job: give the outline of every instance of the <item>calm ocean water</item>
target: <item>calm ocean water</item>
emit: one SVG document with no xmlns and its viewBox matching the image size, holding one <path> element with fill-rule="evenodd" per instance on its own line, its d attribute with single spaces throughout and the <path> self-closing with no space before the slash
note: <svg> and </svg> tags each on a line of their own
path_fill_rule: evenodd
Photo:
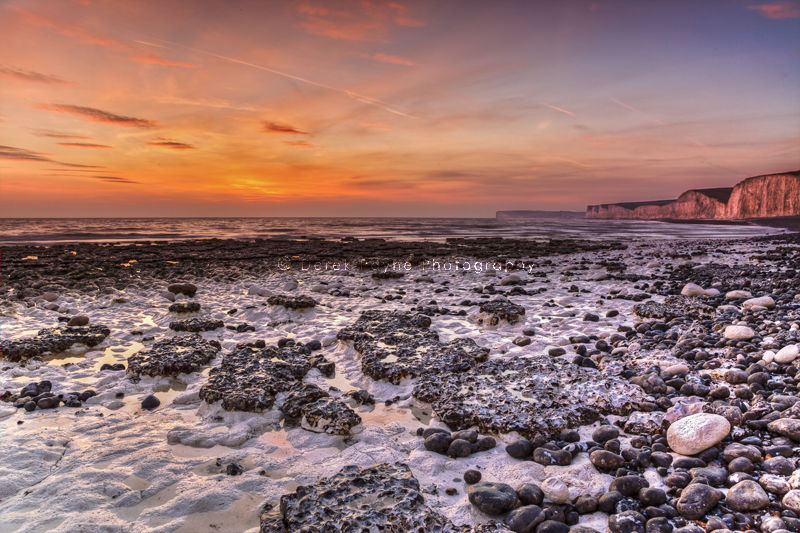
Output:
<svg viewBox="0 0 800 533">
<path fill-rule="evenodd" d="M 381 238 L 399 240 L 441 240 L 451 237 L 477 237 L 623 239 L 737 238 L 782 233 L 780 229 L 749 225 L 679 224 L 650 221 L 588 220 L 579 215 L 544 215 L 534 218 L 499 221 L 493 218 L 190 218 L 156 218 L 0 219 L 0 244 L 91 242 L 126 242 L 150 240 L 180 240 L 210 238 L 228 238 L 243 239 L 276 237 L 295 238 Z"/>
</svg>

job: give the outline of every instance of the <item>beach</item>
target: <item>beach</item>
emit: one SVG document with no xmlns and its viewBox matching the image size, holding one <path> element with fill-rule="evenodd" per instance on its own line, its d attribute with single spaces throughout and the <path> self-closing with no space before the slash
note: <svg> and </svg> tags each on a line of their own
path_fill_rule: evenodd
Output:
<svg viewBox="0 0 800 533">
<path fill-rule="evenodd" d="M 596 509 L 620 468 L 666 494 L 661 505 L 681 510 L 671 479 L 697 473 L 674 462 L 686 458 L 666 447 L 664 421 L 695 413 L 713 413 L 733 425 L 692 468 L 728 468 L 721 451 L 746 443 L 759 449 L 788 445 L 790 461 L 796 460 L 793 435 L 766 429 L 796 398 L 792 362 L 776 363 L 775 353 L 798 342 L 800 316 L 796 264 L 800 243 L 795 234 L 752 239 L 630 242 L 549 240 L 451 239 L 443 243 L 348 239 L 333 241 L 189 241 L 174 243 L 28 245 L 3 248 L 2 347 L 0 422 L 4 451 L 0 505 L 0 531 L 287 531 L 346 520 L 370 528 L 370 515 L 350 500 L 359 483 L 381 487 L 396 524 L 442 530 L 504 531 L 514 508 L 538 507 L 548 521 L 608 530 L 609 515 Z M 494 510 L 470 502 L 469 490 L 486 482 L 542 487 L 544 497 Z M 757 460 L 751 476 L 769 497 L 753 516 L 780 505 L 781 497 L 800 486 L 796 476 L 772 474 Z M 703 511 L 703 519 L 748 520 L 722 503 Z M 709 483 L 724 492 L 740 481 L 726 471 Z M 622 495 L 631 512 L 647 515 L 636 491 Z M 728 326 L 751 327 L 753 336 L 729 337 Z M 658 451 L 673 458 L 665 468 L 648 459 Z M 480 472 L 481 484 L 466 484 L 466 471 Z M 686 512 L 676 511 L 669 524 L 687 523 Z M 619 435 L 598 443 L 597 429 Z M 749 299 L 766 296 L 772 305 L 748 304 Z M 764 382 L 747 377 L 770 371 Z M 339 490 L 340 501 L 323 496 Z"/>
</svg>

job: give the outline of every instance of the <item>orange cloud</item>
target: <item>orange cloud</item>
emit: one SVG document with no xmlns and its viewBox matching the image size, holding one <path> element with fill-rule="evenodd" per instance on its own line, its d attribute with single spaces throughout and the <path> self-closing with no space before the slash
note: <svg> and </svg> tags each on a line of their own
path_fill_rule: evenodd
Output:
<svg viewBox="0 0 800 533">
<path fill-rule="evenodd" d="M 112 146 L 99 144 L 90 143 L 70 142 L 61 142 L 63 143 L 57 143 L 61 146 L 70 147 L 89 148 L 102 149 L 112 148 Z"/>
<path fill-rule="evenodd" d="M 195 69 L 200 67 L 194 64 L 170 60 L 153 54 L 147 54 L 142 56 L 136 56 L 129 58 L 133 61 L 148 64 L 167 66 L 172 66 Z"/>
<path fill-rule="evenodd" d="M 40 137 L 44 137 L 62 139 L 89 140 L 91 139 L 91 137 L 60 132 L 55 131 L 43 130 L 39 130 L 34 134 Z"/>
<path fill-rule="evenodd" d="M 332 9 L 328 3 L 309 0 L 298 5 L 298 12 L 304 19 L 300 26 L 309 33 L 335 39 L 357 41 L 383 41 L 391 26 L 418 27 L 424 26 L 426 23 L 410 14 L 407 6 L 391 2 L 387 3 L 365 0 L 348 4 L 346 8 L 338 9 Z"/>
<path fill-rule="evenodd" d="M 111 124 L 125 127 L 146 128 L 155 126 L 158 123 L 150 120 L 120 115 L 90 107 L 62 104 L 42 104 L 34 107 L 37 109 L 59 113 L 72 114 L 91 122 Z"/>
<path fill-rule="evenodd" d="M 303 131 L 299 129 L 289 125 L 273 122 L 265 121 L 263 131 L 269 133 L 291 134 L 310 135 L 310 132 Z"/>
<path fill-rule="evenodd" d="M 286 140 L 282 142 L 290 146 L 310 148 L 318 148 L 317 146 L 306 141 L 301 140 L 293 141 Z"/>
<path fill-rule="evenodd" d="M 136 48 L 122 41 L 110 37 L 94 34 L 78 26 L 39 15 L 28 10 L 17 6 L 7 6 L 19 13 L 28 24 L 45 28 L 88 45 L 100 46 L 116 50 L 136 53 Z M 200 68 L 196 65 L 171 60 L 153 54 L 137 55 L 128 58 L 132 61 L 163 66 L 176 66 L 186 68 Z"/>
<path fill-rule="evenodd" d="M 186 143 L 180 142 L 170 139 L 158 138 L 151 141 L 147 142 L 148 145 L 168 148 L 178 150 L 184 150 L 195 149 L 194 146 Z"/>
<path fill-rule="evenodd" d="M 779 2 L 781 3 L 761 4 L 748 6 L 748 9 L 756 11 L 766 18 L 778 20 L 783 19 L 796 18 L 800 18 L 800 2 Z"/>
<path fill-rule="evenodd" d="M 380 62 L 398 65 L 409 66 L 415 66 L 415 64 L 412 60 L 408 59 L 398 56 L 381 53 L 375 53 L 370 56 L 366 56 Z"/>
<path fill-rule="evenodd" d="M 30 71 L 2 65 L 0 65 L 0 77 L 22 81 L 26 81 L 49 84 L 70 84 L 72 83 L 57 76 Z"/>
</svg>

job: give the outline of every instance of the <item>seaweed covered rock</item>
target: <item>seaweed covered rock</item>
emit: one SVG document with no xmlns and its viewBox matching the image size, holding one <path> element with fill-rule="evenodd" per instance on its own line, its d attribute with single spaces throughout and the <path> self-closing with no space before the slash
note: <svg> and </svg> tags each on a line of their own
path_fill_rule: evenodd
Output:
<svg viewBox="0 0 800 533">
<path fill-rule="evenodd" d="M 322 531 L 334 533 L 357 531 L 381 531 L 387 533 L 404 533 L 412 531 L 465 533 L 469 532 L 484 533 L 507 530 L 501 526 L 493 524 L 474 526 L 455 526 L 446 517 L 427 507 L 418 481 L 413 475 L 409 467 L 402 463 L 382 463 L 370 467 L 346 466 L 338 474 L 319 480 L 315 485 L 298 487 L 294 493 L 282 495 L 278 510 L 267 506 L 260 515 L 260 533 L 282 533 L 294 531 Z"/>
<path fill-rule="evenodd" d="M 283 404 L 280 409 L 288 419 L 293 419 L 305 428 L 313 431 L 339 435 L 348 435 L 353 427 L 361 424 L 361 418 L 341 400 L 334 398 L 315 384 L 300 383 L 294 386 L 287 394 Z"/>
<path fill-rule="evenodd" d="M 355 323 L 339 331 L 337 338 L 353 342 L 353 346 L 361 355 L 362 372 L 374 379 L 398 383 L 404 378 L 434 374 L 463 372 L 488 359 L 489 349 L 479 347 L 472 339 L 458 338 L 445 343 L 440 341 L 437 333 L 430 329 L 431 320 L 428 316 L 406 312 L 395 312 L 379 310 L 370 310 L 363 313 Z"/>
<path fill-rule="evenodd" d="M 712 318 L 714 317 L 716 312 L 714 308 L 704 303 L 699 298 L 682 295 L 670 295 L 664 298 L 663 304 L 651 301 L 646 302 L 635 305 L 633 309 L 635 315 L 640 318 L 648 318 L 670 320 L 674 318 L 686 317 L 698 320 Z"/>
<path fill-rule="evenodd" d="M 56 353 L 65 351 L 74 344 L 83 344 L 89 347 L 93 347 L 103 342 L 110 333 L 109 328 L 100 325 L 84 327 L 66 327 L 46 328 L 39 331 L 35 337 L 23 339 L 0 341 L 0 358 L 14 362 L 23 360 L 49 353 Z"/>
<path fill-rule="evenodd" d="M 641 389 L 616 376 L 608 376 L 597 370 L 582 367 L 544 356 L 508 360 L 492 360 L 460 373 L 453 373 L 444 378 L 439 375 L 423 375 L 415 385 L 413 395 L 419 400 L 430 403 L 440 419 L 453 429 L 465 429 L 476 425 L 484 432 L 506 433 L 516 431 L 528 438 L 555 435 L 563 429 L 591 423 L 608 414 L 627 415 L 648 398 Z"/>
<path fill-rule="evenodd" d="M 269 305 L 282 306 L 288 309 L 300 310 L 314 308 L 318 302 L 309 296 L 302 295 L 296 296 L 276 295 L 268 298 L 267 302 Z"/>
<path fill-rule="evenodd" d="M 504 299 L 498 299 L 480 304 L 480 314 L 478 318 L 478 323 L 494 326 L 498 324 L 502 321 L 506 321 L 510 324 L 515 324 L 521 316 L 525 314 L 525 309 L 521 306 Z"/>
<path fill-rule="evenodd" d="M 258 411 L 271 408 L 278 393 L 288 391 L 305 376 L 312 367 L 333 365 L 318 354 L 313 356 L 309 348 L 299 343 L 295 344 L 291 343 L 281 347 L 266 347 L 263 343 L 238 344 L 231 353 L 225 355 L 219 367 L 210 370 L 208 382 L 199 390 L 200 398 L 209 403 L 222 400 L 222 407 L 227 410 Z"/>
<path fill-rule="evenodd" d="M 169 324 L 169 328 L 175 331 L 196 332 L 212 331 L 212 330 L 220 328 L 224 326 L 224 322 L 221 320 L 202 318 L 192 318 L 179 321 L 174 321 Z"/>
<path fill-rule="evenodd" d="M 220 344 L 216 341 L 208 341 L 198 334 L 185 334 L 178 336 L 157 341 L 150 349 L 137 352 L 128 358 L 128 373 L 137 376 L 143 375 L 156 376 L 175 376 L 181 373 L 189 373 L 198 371 L 215 357 L 220 349 Z"/>
<path fill-rule="evenodd" d="M 187 313 L 196 312 L 200 311 L 201 307 L 200 303 L 196 302 L 179 302 L 173 304 L 169 306 L 169 311 L 176 313 Z"/>
</svg>

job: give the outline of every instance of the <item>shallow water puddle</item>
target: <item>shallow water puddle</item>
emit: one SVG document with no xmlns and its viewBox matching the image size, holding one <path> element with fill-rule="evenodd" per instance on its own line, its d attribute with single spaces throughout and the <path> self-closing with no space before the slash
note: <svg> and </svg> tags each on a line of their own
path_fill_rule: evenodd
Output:
<svg viewBox="0 0 800 533">
<path fill-rule="evenodd" d="M 263 498 L 245 492 L 242 497 L 226 507 L 219 510 L 196 513 L 189 516 L 181 527 L 175 533 L 202 533 L 206 532 L 221 533 L 237 533 L 259 526 L 259 515 L 258 511 L 263 502 Z"/>
<path fill-rule="evenodd" d="M 114 512 L 122 519 L 128 521 L 132 521 L 137 519 L 141 513 L 147 509 L 157 507 L 171 500 L 176 496 L 178 488 L 176 482 L 155 493 L 151 496 L 144 499 L 134 506 L 114 509 Z"/>
</svg>

